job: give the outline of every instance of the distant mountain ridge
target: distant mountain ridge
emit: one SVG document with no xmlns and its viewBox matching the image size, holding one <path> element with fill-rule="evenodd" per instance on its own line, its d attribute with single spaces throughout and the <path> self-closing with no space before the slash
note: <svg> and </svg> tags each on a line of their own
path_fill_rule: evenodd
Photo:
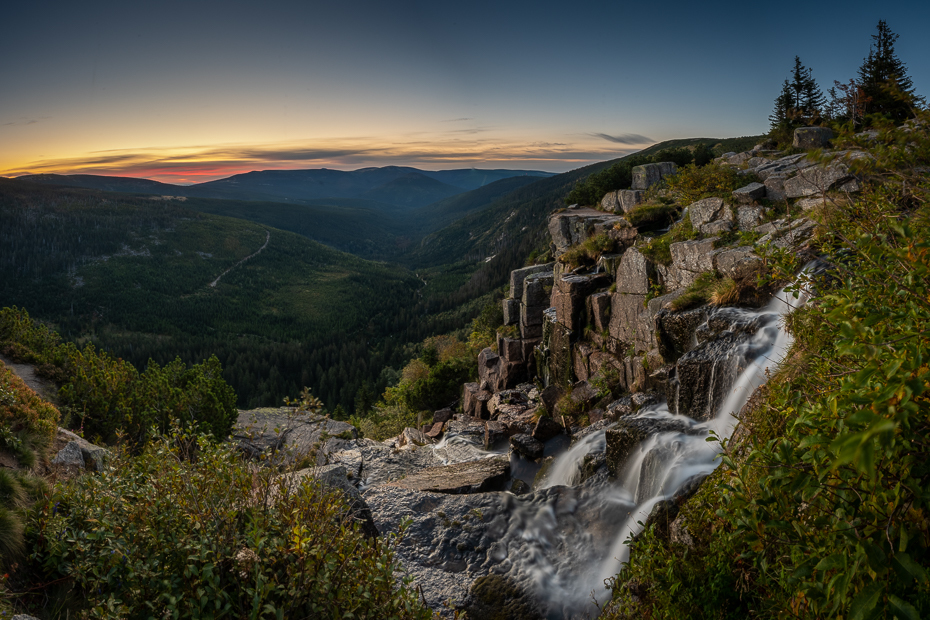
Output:
<svg viewBox="0 0 930 620">
<path fill-rule="evenodd" d="M 67 175 L 45 174 L 20 176 L 19 180 L 42 184 L 131 193 L 202 198 L 296 202 L 307 202 L 325 199 L 361 199 L 400 209 L 415 209 L 510 177 L 548 178 L 554 174 L 541 171 L 496 169 L 492 170 L 464 169 L 429 171 L 399 165 L 348 171 L 327 169 L 275 170 L 253 171 L 213 181 L 187 186 L 177 185 L 137 178 L 93 175 Z"/>
</svg>

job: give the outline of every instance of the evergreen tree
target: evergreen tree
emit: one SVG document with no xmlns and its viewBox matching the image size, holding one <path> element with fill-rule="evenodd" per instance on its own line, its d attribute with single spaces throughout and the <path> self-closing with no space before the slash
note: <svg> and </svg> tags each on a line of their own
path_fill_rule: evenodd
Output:
<svg viewBox="0 0 930 620">
<path fill-rule="evenodd" d="M 904 120 L 912 114 L 909 99 L 913 94 L 913 82 L 907 74 L 906 65 L 895 55 L 894 44 L 900 36 L 893 33 L 884 20 L 879 20 L 877 27 L 877 33 L 872 35 L 873 43 L 868 54 L 859 70 L 859 82 L 867 102 L 866 107 L 867 112 L 886 115 L 894 120 Z"/>
<path fill-rule="evenodd" d="M 775 108 L 769 118 L 772 129 L 802 125 L 811 125 L 820 120 L 826 100 L 813 77 L 810 69 L 804 66 L 799 57 L 796 55 L 790 81 L 785 79 L 781 92 L 775 100 Z"/>
<path fill-rule="evenodd" d="M 784 126 L 790 125 L 789 113 L 793 106 L 793 97 L 790 85 L 787 79 L 783 83 L 782 91 L 775 100 L 775 106 L 773 111 L 769 118 L 771 124 L 771 128 L 774 129 Z"/>
<path fill-rule="evenodd" d="M 801 63 L 800 57 L 796 56 L 790 89 L 793 96 L 792 103 L 793 115 L 797 120 L 810 125 L 819 118 L 821 110 L 826 100 L 812 76 L 812 71 Z"/>
</svg>

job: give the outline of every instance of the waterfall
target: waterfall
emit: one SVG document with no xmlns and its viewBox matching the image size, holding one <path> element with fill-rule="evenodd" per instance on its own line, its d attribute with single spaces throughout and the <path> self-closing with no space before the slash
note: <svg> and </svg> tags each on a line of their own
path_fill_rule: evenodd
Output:
<svg viewBox="0 0 930 620">
<path fill-rule="evenodd" d="M 722 309 L 708 316 L 708 321 L 725 321 L 740 325 L 748 335 L 714 361 L 712 391 L 718 396 L 711 401 L 714 417 L 701 423 L 671 411 L 665 403 L 642 409 L 632 417 L 675 421 L 688 432 L 665 432 L 652 435 L 633 451 L 616 480 L 592 480 L 579 484 L 582 464 L 587 456 L 605 452 L 605 429 L 591 433 L 557 458 L 545 479 L 538 483 L 533 503 L 523 505 L 518 502 L 511 506 L 510 531 L 501 538 L 509 541 L 511 574 L 522 574 L 546 609 L 549 618 L 583 618 L 596 615 L 595 601 L 601 605 L 611 597 L 603 581 L 617 574 L 629 557 L 628 540 L 640 532 L 652 508 L 660 501 L 672 497 L 689 479 L 711 473 L 719 463 L 720 443 L 706 440 L 713 434 L 722 439 L 730 437 L 737 423 L 735 416 L 784 357 L 793 340 L 782 328 L 782 317 L 807 301 L 805 296 L 793 297 L 782 289 L 768 305 L 760 310 Z"/>
</svg>

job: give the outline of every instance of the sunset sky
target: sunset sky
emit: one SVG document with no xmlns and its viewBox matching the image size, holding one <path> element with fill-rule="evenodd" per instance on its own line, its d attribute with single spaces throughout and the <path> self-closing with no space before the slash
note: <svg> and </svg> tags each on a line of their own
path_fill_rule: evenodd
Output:
<svg viewBox="0 0 930 620">
<path fill-rule="evenodd" d="M 426 168 L 525 168 L 559 172 L 618 156 L 668 138 L 740 136 L 767 132 L 772 103 L 798 54 L 824 89 L 855 76 L 881 18 L 901 37 L 895 46 L 921 95 L 930 95 L 930 2 L 820 2 L 803 5 L 745 2 L 512 2 L 228 1 L 86 2 L 23 2 L 4 7 L 0 30 L 0 176 L 50 172 L 136 176 L 177 183 L 198 182 L 256 169 L 329 167 L 343 169 L 399 164 Z"/>
</svg>

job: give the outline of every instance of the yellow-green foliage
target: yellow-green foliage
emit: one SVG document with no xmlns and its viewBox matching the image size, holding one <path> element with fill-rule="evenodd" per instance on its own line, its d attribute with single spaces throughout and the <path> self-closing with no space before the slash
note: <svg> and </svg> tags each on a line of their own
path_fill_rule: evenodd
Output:
<svg viewBox="0 0 930 620">
<path fill-rule="evenodd" d="M 690 216 L 686 214 L 681 222 L 677 223 L 665 234 L 651 239 L 638 247 L 641 253 L 656 262 L 665 265 L 669 265 L 673 262 L 670 250 L 670 245 L 677 242 L 690 240 L 696 238 L 700 235 L 693 227 L 690 220 Z"/>
<path fill-rule="evenodd" d="M 673 311 L 680 311 L 692 308 L 707 303 L 710 299 L 713 292 L 714 288 L 718 281 L 714 272 L 705 272 L 698 276 L 694 283 L 689 286 L 683 294 L 670 302 L 670 306 Z"/>
<path fill-rule="evenodd" d="M 782 372 L 763 391 L 744 422 L 752 433 L 726 449 L 721 466 L 685 513 L 684 522 L 695 540 L 693 549 L 663 541 L 653 532 L 647 533 L 633 551 L 630 565 L 614 580 L 615 601 L 604 617 L 701 618 L 787 617 L 796 618 L 920 618 L 930 614 L 930 430 L 930 197 L 930 181 L 924 172 L 930 164 L 930 136 L 925 132 L 906 132 L 886 125 L 869 149 L 876 158 L 867 172 L 872 182 L 852 205 L 837 205 L 820 243 L 828 273 L 800 285 L 817 292 L 817 299 L 788 317 L 786 324 L 796 341 Z M 921 112 L 921 120 L 930 123 L 930 113 Z"/>
<path fill-rule="evenodd" d="M 395 386 L 386 389 L 380 401 L 367 416 L 352 416 L 350 422 L 359 428 L 365 437 L 381 440 L 397 435 L 407 427 L 416 427 L 422 422 L 431 422 L 433 411 L 450 405 L 461 397 L 462 385 L 476 377 L 477 369 L 475 354 L 466 344 L 449 335 L 428 338 L 423 342 L 421 355 L 408 363 L 403 370 L 400 382 Z"/>
<path fill-rule="evenodd" d="M 56 408 L 36 395 L 25 383 L 0 361 L 0 434 L 6 432 L 37 447 L 46 447 L 54 437 L 60 415 Z M 0 448 L 3 448 L 4 438 L 0 435 Z"/>
<path fill-rule="evenodd" d="M 640 228 L 649 227 L 660 227 L 673 223 L 680 209 L 674 204 L 668 204 L 660 202 L 647 202 L 637 206 L 633 210 L 626 214 L 626 217 L 631 224 Z"/>
<path fill-rule="evenodd" d="M 396 582 L 398 567 L 394 554 L 398 539 L 390 532 L 369 540 L 357 529 L 340 492 L 321 487 L 308 475 L 298 487 L 279 476 L 274 468 L 257 468 L 241 460 L 232 446 L 216 444 L 207 437 L 173 436 L 153 441 L 138 458 L 117 450 L 107 473 L 79 477 L 62 486 L 50 500 L 35 511 L 28 533 L 32 560 L 13 578 L 25 590 L 45 583 L 66 582 L 70 588 L 67 614 L 76 618 L 423 618 L 431 617 L 408 584 Z"/>
<path fill-rule="evenodd" d="M 146 441 L 153 426 L 164 433 L 175 421 L 182 426 L 211 432 L 218 437 L 226 437 L 237 415 L 235 394 L 223 378 L 221 365 L 215 356 L 189 368 L 178 358 L 163 367 L 150 361 L 144 372 L 140 372 L 131 364 L 88 345 L 81 350 L 70 343 L 61 344 L 58 334 L 30 318 L 26 311 L 15 308 L 0 309 L 0 346 L 11 354 L 39 365 L 39 370 L 63 384 L 59 393 L 61 405 L 68 411 L 71 423 L 77 425 L 90 436 L 109 442 L 122 432 L 133 442 L 140 444 Z"/>
<path fill-rule="evenodd" d="M 595 263 L 602 254 L 612 252 L 616 247 L 616 242 L 606 234 L 602 233 L 603 234 L 593 235 L 580 244 L 570 248 L 557 259 L 562 263 L 574 267 L 584 264 Z"/>
<path fill-rule="evenodd" d="M 729 198 L 732 191 L 750 182 L 749 177 L 740 177 L 734 169 L 720 164 L 712 163 L 702 167 L 690 165 L 680 169 L 678 173 L 665 179 L 669 188 L 679 199 L 682 205 L 687 205 L 700 199 L 715 196 Z"/>
<path fill-rule="evenodd" d="M 37 396 L 20 378 L 0 361 L 0 452 L 14 458 L 20 469 L 0 467 L 0 568 L 6 568 L 18 558 L 24 548 L 23 537 L 23 514 L 28 507 L 45 489 L 44 482 L 32 475 L 28 469 L 37 463 L 36 452 L 43 453 L 53 440 L 59 418 L 57 409 Z"/>
</svg>

